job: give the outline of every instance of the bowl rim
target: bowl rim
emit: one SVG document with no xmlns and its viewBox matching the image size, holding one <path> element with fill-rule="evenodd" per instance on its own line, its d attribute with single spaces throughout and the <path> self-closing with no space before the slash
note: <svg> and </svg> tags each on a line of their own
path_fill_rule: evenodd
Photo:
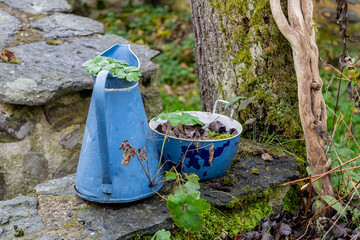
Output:
<svg viewBox="0 0 360 240">
<path fill-rule="evenodd" d="M 183 141 L 192 142 L 196 142 L 196 141 L 208 143 L 212 142 L 216 142 L 227 141 L 232 140 L 240 136 L 243 130 L 242 125 L 236 120 L 228 116 L 216 113 L 207 112 L 201 111 L 182 111 L 182 112 L 190 114 L 193 113 L 205 113 L 211 115 L 219 116 L 224 117 L 236 122 L 238 125 L 239 123 L 240 131 L 234 136 L 229 138 L 216 140 L 204 140 L 188 139 L 180 138 L 172 136 L 168 136 L 168 138 L 170 138 Z M 155 119 L 155 117 L 154 117 L 149 121 L 148 125 L 150 129 L 156 133 L 165 137 L 165 134 L 159 132 L 154 129 L 151 125 L 151 123 L 156 122 L 158 121 L 153 119 Z"/>
</svg>

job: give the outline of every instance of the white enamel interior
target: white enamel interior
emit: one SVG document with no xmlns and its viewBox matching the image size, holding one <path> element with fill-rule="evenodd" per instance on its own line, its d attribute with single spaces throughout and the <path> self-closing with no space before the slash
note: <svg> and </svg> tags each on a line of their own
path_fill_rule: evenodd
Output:
<svg viewBox="0 0 360 240">
<path fill-rule="evenodd" d="M 241 134 L 242 130 L 242 125 L 237 121 L 227 116 L 219 114 L 206 112 L 196 111 L 184 111 L 184 113 L 187 113 L 192 115 L 198 117 L 200 121 L 204 123 L 205 125 L 209 125 L 212 122 L 218 120 L 226 126 L 226 130 L 229 131 L 229 129 L 234 128 L 237 130 L 238 134 L 233 136 L 232 138 L 223 139 L 219 140 L 199 140 L 202 141 L 213 141 L 211 142 L 218 141 L 229 140 L 236 137 Z M 150 120 L 149 125 L 151 129 L 159 134 L 163 135 L 165 135 L 155 130 L 159 124 L 164 123 L 167 121 L 159 119 L 155 121 L 154 122 L 154 118 Z M 184 140 L 191 141 L 193 140 L 182 139 L 182 138 L 171 137 L 171 138 Z"/>
</svg>

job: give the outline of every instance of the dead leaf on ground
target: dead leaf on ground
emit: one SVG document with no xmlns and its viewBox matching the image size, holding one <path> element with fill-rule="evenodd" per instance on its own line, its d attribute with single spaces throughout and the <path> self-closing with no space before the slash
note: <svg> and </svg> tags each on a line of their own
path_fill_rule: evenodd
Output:
<svg viewBox="0 0 360 240">
<path fill-rule="evenodd" d="M 261 157 L 264 161 L 273 161 L 273 157 L 269 154 L 265 152 L 265 153 L 262 154 Z"/>
<path fill-rule="evenodd" d="M 0 54 L 1 59 L 6 62 L 14 63 L 15 64 L 19 63 L 19 61 L 13 51 L 9 50 L 10 49 L 7 49 L 3 50 Z"/>
</svg>

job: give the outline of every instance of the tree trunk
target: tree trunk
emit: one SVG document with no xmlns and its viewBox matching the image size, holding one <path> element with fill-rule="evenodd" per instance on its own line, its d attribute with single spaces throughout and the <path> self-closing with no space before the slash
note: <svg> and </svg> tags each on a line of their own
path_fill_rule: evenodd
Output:
<svg viewBox="0 0 360 240">
<path fill-rule="evenodd" d="M 242 123 L 249 119 L 257 119 L 253 123 L 246 126 L 247 133 L 261 137 L 275 132 L 289 139 L 299 139 L 303 138 L 298 108 L 297 87 L 295 71 L 293 67 L 293 62 L 290 45 L 280 32 L 272 17 L 268 0 L 191 0 L 192 17 L 196 41 L 194 53 L 197 61 L 196 69 L 200 87 L 200 95 L 202 102 L 202 110 L 211 112 L 215 99 L 226 99 L 237 96 L 250 97 L 256 95 L 252 103 L 238 114 L 237 118 Z M 293 146 L 302 146 L 298 142 Z"/>
<path fill-rule="evenodd" d="M 312 40 L 303 40 L 293 52 L 288 41 L 283 36 L 275 22 L 271 12 L 269 0 L 191 0 L 192 16 L 196 41 L 195 52 L 197 63 L 196 71 L 198 76 L 203 110 L 211 112 L 214 101 L 219 98 L 226 99 L 237 96 L 244 96 L 249 97 L 256 95 L 255 99 L 249 106 L 237 116 L 241 123 L 248 119 L 256 118 L 256 122 L 247 127 L 248 132 L 260 131 L 255 134 L 262 136 L 275 132 L 290 139 L 306 138 L 306 146 L 308 161 L 317 173 L 323 173 L 329 169 L 328 159 L 325 153 L 326 127 L 326 113 L 324 104 L 321 94 L 322 82 L 319 76 L 317 66 L 318 60 L 317 49 L 312 28 L 306 32 Z M 333 195 L 329 176 L 322 179 L 323 187 L 322 194 Z M 284 6 L 280 6 L 280 0 L 278 0 L 277 10 L 281 11 Z M 301 51 L 305 48 L 312 48 L 311 52 Z M 312 23 L 312 19 L 308 17 L 306 21 Z M 299 111 L 299 100 L 301 108 L 301 115 Z M 308 3 L 312 0 L 301 0 Z M 296 146 L 302 145 L 295 141 Z M 295 19 L 290 14 L 290 18 Z M 302 124 L 301 128 L 300 114 Z"/>
</svg>

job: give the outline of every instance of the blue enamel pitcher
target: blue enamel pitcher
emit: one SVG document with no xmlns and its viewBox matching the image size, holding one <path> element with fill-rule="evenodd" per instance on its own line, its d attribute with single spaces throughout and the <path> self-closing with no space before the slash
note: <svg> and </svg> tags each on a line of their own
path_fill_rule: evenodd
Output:
<svg viewBox="0 0 360 240">
<path fill-rule="evenodd" d="M 152 185 L 161 179 L 161 173 L 157 170 L 158 164 L 154 147 L 148 139 L 150 135 L 145 112 L 139 88 L 138 82 L 129 82 L 125 79 L 114 78 L 109 71 L 103 70 L 94 79 L 94 87 L 83 140 L 75 181 L 75 191 L 80 198 L 96 202 L 109 203 L 132 202 L 152 195 L 161 188 L 163 184 Z M 138 58 L 131 50 L 129 45 L 114 45 L 99 56 L 111 57 L 117 60 L 124 60 L 131 66 L 140 68 L 140 63 Z M 142 167 L 137 157 L 131 157 L 131 162 L 127 166 L 122 165 L 124 151 L 118 149 L 126 139 L 137 151 L 141 146 L 146 148 L 148 162 L 142 162 Z"/>
</svg>

